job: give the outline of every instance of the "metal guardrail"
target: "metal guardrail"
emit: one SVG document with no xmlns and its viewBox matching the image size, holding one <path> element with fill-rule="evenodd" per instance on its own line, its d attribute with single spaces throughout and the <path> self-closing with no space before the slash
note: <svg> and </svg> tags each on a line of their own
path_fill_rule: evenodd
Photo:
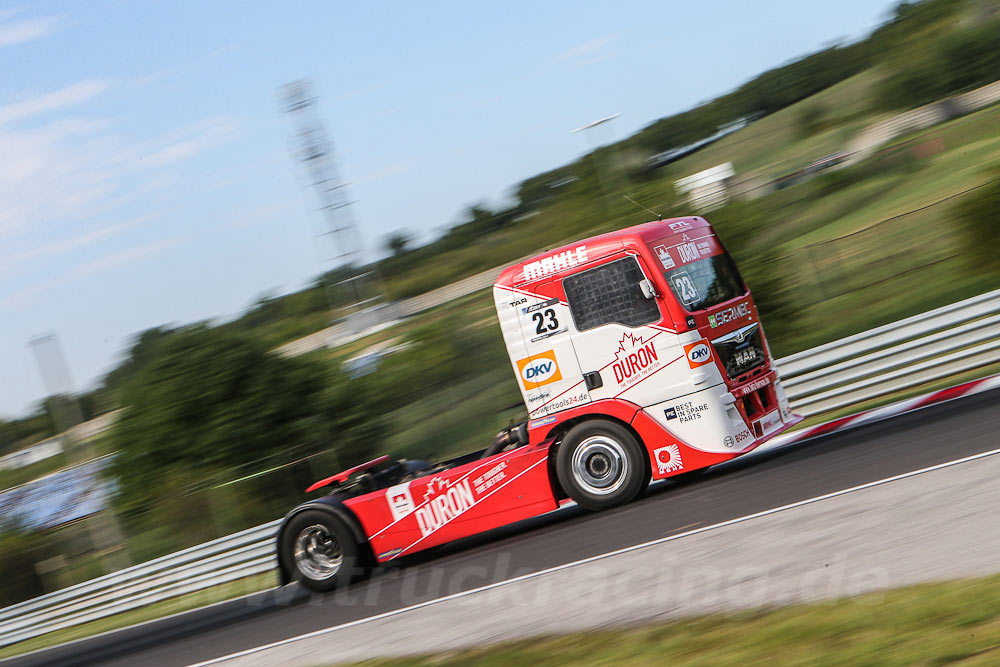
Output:
<svg viewBox="0 0 1000 667">
<path fill-rule="evenodd" d="M 275 569 L 276 565 L 273 541 L 280 519 L 264 524 L 48 594 L 0 609 L 0 647 L 12 644 L 53 631 L 82 624 L 153 603 Z"/>
<path fill-rule="evenodd" d="M 787 394 L 796 412 L 809 416 L 855 405 L 1000 360 L 1000 289 L 807 350 L 775 361 Z M 280 521 L 274 521 L 0 610 L 0 647 L 63 628 L 70 627 L 255 574 L 275 570 L 274 536 Z"/>
<path fill-rule="evenodd" d="M 895 322 L 777 360 L 778 369 L 788 398 L 798 413 L 811 416 L 851 406 L 999 361 L 1000 355 L 1000 289 Z"/>
</svg>

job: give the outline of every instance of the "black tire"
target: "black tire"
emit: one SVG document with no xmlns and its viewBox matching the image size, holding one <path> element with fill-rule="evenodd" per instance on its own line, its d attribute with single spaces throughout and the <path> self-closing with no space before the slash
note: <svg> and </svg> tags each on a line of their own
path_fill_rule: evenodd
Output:
<svg viewBox="0 0 1000 667">
<path fill-rule="evenodd" d="M 556 456 L 556 468 L 558 480 L 568 495 L 582 507 L 592 510 L 601 510 L 629 502 L 638 496 L 648 485 L 651 475 L 651 469 L 644 449 L 632 433 L 619 424 L 604 419 L 596 419 L 581 423 L 570 429 L 559 446 Z"/>
<path fill-rule="evenodd" d="M 291 580 L 296 581 L 312 591 L 325 592 L 332 590 L 340 584 L 346 584 L 364 575 L 368 565 L 363 548 L 356 542 L 351 530 L 338 518 L 329 512 L 321 510 L 305 510 L 291 517 L 283 532 L 280 545 L 282 562 Z"/>
</svg>

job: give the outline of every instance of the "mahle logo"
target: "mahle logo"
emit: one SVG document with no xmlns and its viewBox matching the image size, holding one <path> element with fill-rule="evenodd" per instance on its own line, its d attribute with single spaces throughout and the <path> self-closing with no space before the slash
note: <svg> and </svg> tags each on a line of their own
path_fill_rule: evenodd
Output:
<svg viewBox="0 0 1000 667">
<path fill-rule="evenodd" d="M 562 377 L 553 350 L 549 350 L 518 361 L 517 362 L 518 371 L 524 387 L 528 390 L 535 389 L 544 385 L 559 381 Z"/>
<path fill-rule="evenodd" d="M 571 268 L 588 261 L 587 245 L 582 245 L 573 249 L 552 255 L 533 262 L 528 263 L 523 266 L 523 281 L 530 281 L 539 279 L 565 269 Z"/>
</svg>

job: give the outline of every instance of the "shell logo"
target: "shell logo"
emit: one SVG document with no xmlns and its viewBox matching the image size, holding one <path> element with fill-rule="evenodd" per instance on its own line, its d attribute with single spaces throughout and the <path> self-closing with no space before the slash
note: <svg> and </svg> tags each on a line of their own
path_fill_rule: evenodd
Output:
<svg viewBox="0 0 1000 667">
<path fill-rule="evenodd" d="M 518 373 L 525 389 L 529 390 L 561 380 L 562 376 L 553 350 L 549 350 L 517 361 Z"/>
<path fill-rule="evenodd" d="M 704 339 L 695 343 L 685 345 L 685 353 L 690 367 L 695 368 L 712 362 L 712 349 Z"/>
</svg>

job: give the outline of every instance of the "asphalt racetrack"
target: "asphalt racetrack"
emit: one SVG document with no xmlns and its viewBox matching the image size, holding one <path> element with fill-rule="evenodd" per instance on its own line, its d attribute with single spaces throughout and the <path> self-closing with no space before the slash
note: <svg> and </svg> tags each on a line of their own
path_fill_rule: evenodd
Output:
<svg viewBox="0 0 1000 667">
<path fill-rule="evenodd" d="M 651 486 L 644 496 L 632 504 L 597 514 L 572 507 L 420 553 L 364 582 L 324 596 L 306 596 L 244 610 L 237 620 L 217 619 L 166 638 L 116 640 L 116 633 L 3 662 L 11 665 L 98 664 L 164 666 L 195 663 L 383 613 L 518 576 L 822 495 L 994 449 L 1000 439 L 1000 389 L 948 402 L 880 422 L 825 436 L 772 451 L 748 455 L 689 481 L 665 482 Z M 330 662 L 337 661 L 335 647 L 331 647 Z M 144 626 L 155 631 L 156 622 Z"/>
</svg>

